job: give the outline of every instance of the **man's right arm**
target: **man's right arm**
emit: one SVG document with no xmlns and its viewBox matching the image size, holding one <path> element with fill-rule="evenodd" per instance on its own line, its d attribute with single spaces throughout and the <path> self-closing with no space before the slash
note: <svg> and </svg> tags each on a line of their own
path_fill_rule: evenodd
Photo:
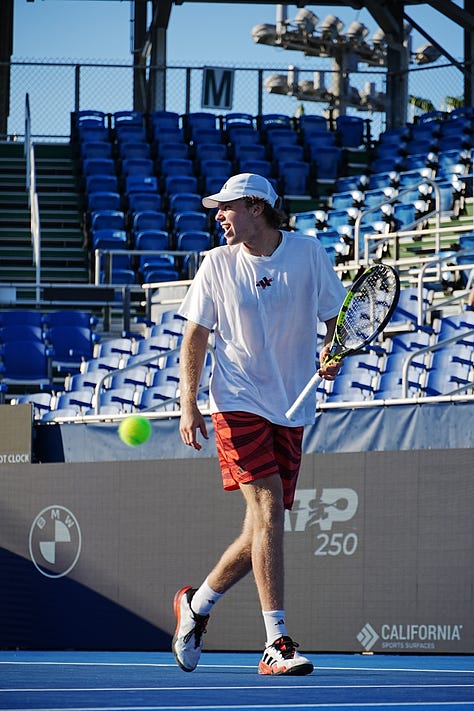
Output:
<svg viewBox="0 0 474 711">
<path fill-rule="evenodd" d="M 197 405 L 197 396 L 200 380 L 205 359 L 210 330 L 194 322 L 188 320 L 180 350 L 180 397 L 181 409 L 180 432 L 183 442 L 197 450 L 201 450 L 201 445 L 197 440 L 197 431 L 199 430 L 204 438 L 208 440 L 208 435 L 205 421 Z"/>
</svg>

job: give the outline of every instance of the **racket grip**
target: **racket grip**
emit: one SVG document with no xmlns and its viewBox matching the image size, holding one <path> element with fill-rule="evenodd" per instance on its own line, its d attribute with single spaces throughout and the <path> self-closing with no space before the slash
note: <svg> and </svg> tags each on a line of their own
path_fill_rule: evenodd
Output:
<svg viewBox="0 0 474 711">
<path fill-rule="evenodd" d="M 287 411 L 286 411 L 285 415 L 289 421 L 294 420 L 299 412 L 305 404 L 309 397 L 314 394 L 321 379 L 321 376 L 316 372 L 307 383 L 304 388 Z"/>
</svg>

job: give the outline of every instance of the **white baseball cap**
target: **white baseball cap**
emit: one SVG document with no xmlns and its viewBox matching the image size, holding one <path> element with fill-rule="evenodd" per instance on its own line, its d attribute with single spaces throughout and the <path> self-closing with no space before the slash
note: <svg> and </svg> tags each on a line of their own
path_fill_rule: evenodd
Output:
<svg viewBox="0 0 474 711">
<path fill-rule="evenodd" d="M 218 193 L 202 198 L 203 207 L 210 208 L 216 207 L 219 202 L 230 202 L 245 197 L 257 197 L 264 200 L 274 207 L 279 199 L 271 183 L 265 178 L 257 174 L 249 173 L 242 173 L 229 178 Z"/>
</svg>

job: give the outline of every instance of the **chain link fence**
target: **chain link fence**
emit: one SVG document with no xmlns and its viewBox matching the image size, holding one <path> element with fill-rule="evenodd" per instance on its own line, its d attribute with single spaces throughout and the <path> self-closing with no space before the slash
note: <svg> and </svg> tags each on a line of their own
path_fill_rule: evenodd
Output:
<svg viewBox="0 0 474 711">
<path fill-rule="evenodd" d="M 10 112 L 7 125 L 9 138 L 22 140 L 24 133 L 24 115 L 25 95 L 29 94 L 32 116 L 32 136 L 35 141 L 68 141 L 70 134 L 70 112 L 82 109 L 94 109 L 109 113 L 134 108 L 134 96 L 145 105 L 149 104 L 142 72 L 150 73 L 150 66 L 140 72 L 129 64 L 34 62 L 19 62 L 11 63 L 10 92 Z M 213 110 L 218 114 L 224 114 L 228 111 L 249 113 L 255 116 L 262 113 L 280 113 L 292 116 L 300 113 L 321 114 L 328 108 L 328 103 L 311 101 L 289 95 L 268 92 L 264 83 L 273 75 L 288 76 L 288 66 L 270 67 L 238 67 L 229 65 L 223 69 L 231 70 L 233 78 L 232 105 L 225 111 Z M 437 109 L 446 109 L 446 96 L 463 96 L 463 77 L 459 69 L 450 64 L 409 69 L 409 94 L 430 103 Z M 203 75 L 205 67 L 198 66 L 169 66 L 166 70 L 166 109 L 182 114 L 202 110 Z M 375 93 L 383 98 L 386 86 L 386 72 L 380 69 L 350 72 L 350 84 L 359 91 L 370 85 Z M 298 81 L 310 84 L 324 76 L 324 83 L 329 88 L 334 80 L 334 73 L 324 68 L 298 71 Z M 383 111 L 365 112 L 361 114 L 370 120 L 371 134 L 375 139 L 385 127 L 385 115 Z M 407 118 L 411 122 L 422 110 L 410 106 Z M 353 114 L 362 113 L 356 108 L 349 108 L 346 113 Z"/>
</svg>

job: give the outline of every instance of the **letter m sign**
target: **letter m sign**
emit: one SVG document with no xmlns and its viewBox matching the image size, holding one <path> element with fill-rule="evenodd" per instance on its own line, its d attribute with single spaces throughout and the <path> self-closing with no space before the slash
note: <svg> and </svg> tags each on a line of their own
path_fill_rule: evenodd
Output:
<svg viewBox="0 0 474 711">
<path fill-rule="evenodd" d="M 215 67 L 204 67 L 203 72 L 202 99 L 202 108 L 225 110 L 232 110 L 234 70 Z"/>
</svg>

